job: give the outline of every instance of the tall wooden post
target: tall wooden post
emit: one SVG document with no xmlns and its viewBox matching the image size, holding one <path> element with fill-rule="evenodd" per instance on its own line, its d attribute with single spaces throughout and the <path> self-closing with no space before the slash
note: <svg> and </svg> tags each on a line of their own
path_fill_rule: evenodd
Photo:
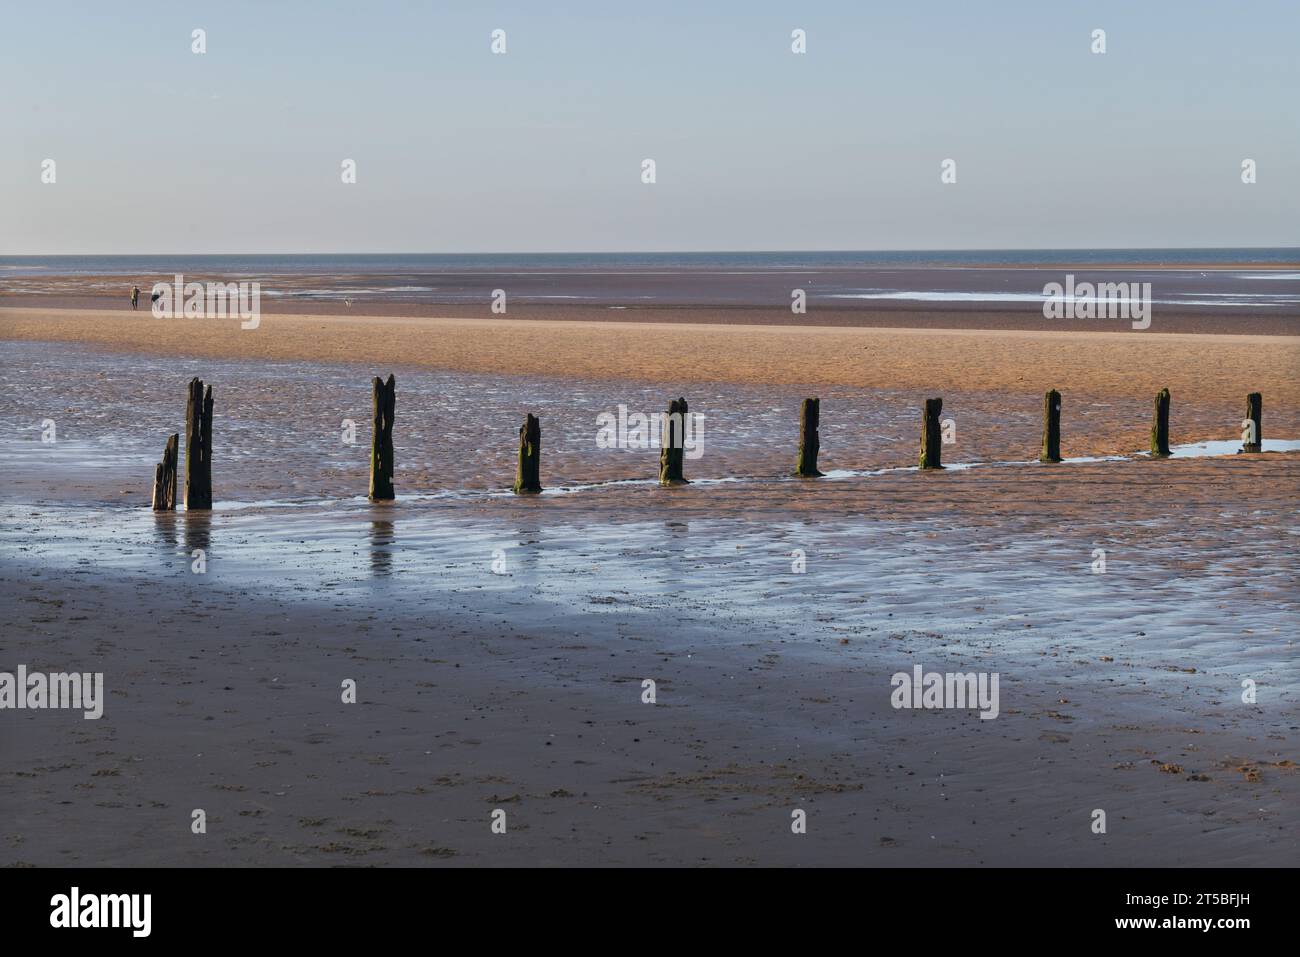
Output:
<svg viewBox="0 0 1300 957">
<path fill-rule="evenodd" d="M 1166 388 L 1157 393 L 1155 398 L 1153 420 L 1151 431 L 1151 454 L 1155 457 L 1166 457 L 1170 456 L 1169 441 L 1169 421 L 1170 391 Z"/>
<path fill-rule="evenodd" d="M 800 424 L 799 447 L 796 470 L 796 475 L 803 477 L 818 477 L 824 474 L 818 470 L 817 461 L 820 446 L 819 437 L 819 398 L 805 398 L 802 403 Z"/>
<path fill-rule="evenodd" d="M 174 511 L 176 504 L 177 474 L 179 443 L 179 434 L 172 434 L 167 440 L 162 460 L 156 465 L 152 499 L 152 508 L 156 511 Z"/>
<path fill-rule="evenodd" d="M 212 487 L 211 464 L 213 404 L 212 389 L 196 377 L 190 381 L 186 417 L 186 473 L 185 502 L 187 510 L 205 510 L 212 508 Z"/>
<path fill-rule="evenodd" d="M 386 382 L 375 376 L 372 381 L 373 399 L 372 443 L 369 496 L 370 501 L 392 501 L 395 497 L 393 481 L 394 471 L 394 454 L 392 431 L 395 409 L 395 378 L 391 373 Z"/>
<path fill-rule="evenodd" d="M 1255 392 L 1248 395 L 1245 419 L 1250 425 L 1243 424 L 1243 428 L 1248 429 L 1253 428 L 1253 442 L 1243 440 L 1242 452 L 1261 452 L 1263 439 L 1262 430 L 1262 393 Z"/>
<path fill-rule="evenodd" d="M 689 407 L 684 397 L 674 400 L 670 400 L 668 411 L 664 414 L 660 434 L 660 473 L 659 482 L 661 486 L 689 484 L 683 475 L 684 447 L 684 431 Z"/>
<path fill-rule="evenodd" d="M 1053 389 L 1045 393 L 1043 409 L 1043 436 L 1040 462 L 1049 463 L 1058 463 L 1062 461 L 1060 450 L 1060 425 L 1061 397 L 1059 391 Z"/>
<path fill-rule="evenodd" d="M 516 494 L 537 493 L 542 491 L 540 480 L 540 458 L 541 444 L 539 419 L 527 412 L 525 422 L 519 429 L 519 445 L 517 474 L 513 490 Z"/>
<path fill-rule="evenodd" d="M 919 464 L 920 469 L 941 469 L 941 447 L 942 439 L 940 423 L 940 416 L 942 408 L 942 398 L 926 399 L 925 402 Z"/>
</svg>

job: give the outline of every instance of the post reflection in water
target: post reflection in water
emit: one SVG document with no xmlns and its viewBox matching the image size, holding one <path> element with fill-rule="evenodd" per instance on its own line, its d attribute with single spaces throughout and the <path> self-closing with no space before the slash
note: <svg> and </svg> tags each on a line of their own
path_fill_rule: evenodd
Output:
<svg viewBox="0 0 1300 957">
<path fill-rule="evenodd" d="M 156 511 L 152 513 L 154 521 L 155 532 L 160 543 L 174 551 L 178 545 L 177 526 L 177 513 L 173 511 Z"/>
<path fill-rule="evenodd" d="M 681 560 L 685 558 L 689 537 L 690 529 L 689 522 L 676 520 L 666 520 L 664 524 L 666 535 L 662 542 L 661 551 L 662 557 L 672 559 L 671 566 L 673 570 L 680 570 L 682 566 Z"/>
<path fill-rule="evenodd" d="M 207 570 L 211 540 L 212 513 L 207 511 L 159 511 L 153 513 L 154 529 L 159 542 L 175 555 L 179 555 L 187 560 L 186 568 L 190 571 Z M 195 555 L 200 550 L 202 555 Z"/>
<path fill-rule="evenodd" d="M 533 520 L 519 523 L 512 541 L 505 540 L 493 546 L 493 570 L 502 569 L 501 573 L 511 577 L 516 585 L 531 585 L 537 582 L 544 544 L 541 539 L 541 525 Z"/>
<path fill-rule="evenodd" d="M 395 527 L 391 518 L 383 517 L 372 517 L 369 531 L 370 543 L 370 566 L 372 575 L 376 577 L 384 577 L 392 574 L 393 552 L 395 545 Z"/>
<path fill-rule="evenodd" d="M 185 546 L 187 552 L 192 559 L 197 558 L 193 553 L 197 550 L 202 550 L 205 563 L 209 557 L 208 553 L 210 549 L 212 515 L 210 511 L 197 510 L 193 512 L 187 511 L 183 513 L 183 517 Z"/>
</svg>

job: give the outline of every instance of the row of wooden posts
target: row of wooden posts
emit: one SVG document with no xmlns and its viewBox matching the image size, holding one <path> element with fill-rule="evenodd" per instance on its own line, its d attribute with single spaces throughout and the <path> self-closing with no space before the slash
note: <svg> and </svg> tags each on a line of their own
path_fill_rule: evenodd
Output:
<svg viewBox="0 0 1300 957">
<path fill-rule="evenodd" d="M 212 508 L 212 474 L 211 469 L 213 402 L 212 388 L 196 378 L 189 383 L 186 418 L 184 503 L 189 510 Z M 393 428 L 395 408 L 395 378 L 391 373 L 387 379 L 373 378 L 373 422 L 369 493 L 371 501 L 390 501 L 395 498 Z M 689 484 L 683 473 L 684 450 L 683 431 L 689 409 L 685 398 L 670 400 L 661 439 L 659 481 L 662 486 Z M 529 412 L 519 430 L 518 465 L 513 491 L 519 495 L 542 492 L 540 477 L 541 432 L 539 419 Z M 807 397 L 802 402 L 795 474 L 808 479 L 824 475 L 818 470 L 820 399 Z M 156 466 L 153 494 L 153 510 L 173 510 L 177 505 L 178 433 L 168 438 L 161 462 Z M 941 469 L 942 398 L 925 399 L 918 466 L 922 469 Z M 1061 463 L 1060 440 L 1061 394 L 1055 389 L 1045 392 L 1043 408 L 1043 434 L 1040 463 Z M 1154 457 L 1169 457 L 1169 389 L 1162 389 L 1155 397 L 1149 450 Z M 1259 452 L 1262 448 L 1262 393 L 1247 395 L 1246 419 L 1253 424 L 1249 441 L 1243 443 L 1243 452 Z"/>
</svg>

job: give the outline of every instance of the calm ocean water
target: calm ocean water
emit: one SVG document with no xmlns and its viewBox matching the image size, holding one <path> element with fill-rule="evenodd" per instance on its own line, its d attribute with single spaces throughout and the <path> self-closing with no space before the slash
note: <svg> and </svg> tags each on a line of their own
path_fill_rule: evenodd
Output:
<svg viewBox="0 0 1300 957">
<path fill-rule="evenodd" d="M 729 252 L 429 254 L 165 255 L 0 256 L 0 270 L 9 276 L 164 274 L 177 271 L 202 271 L 218 274 L 250 273 L 263 275 L 353 273 L 419 273 L 462 270 L 497 270 L 643 268 L 693 269 L 750 268 L 814 269 L 868 267 L 980 266 L 985 265 L 1030 266 L 1059 263 L 1107 265 L 1158 264 L 1218 265 L 1300 264 L 1300 247 L 1253 248 L 886 251 L 801 251 Z"/>
</svg>

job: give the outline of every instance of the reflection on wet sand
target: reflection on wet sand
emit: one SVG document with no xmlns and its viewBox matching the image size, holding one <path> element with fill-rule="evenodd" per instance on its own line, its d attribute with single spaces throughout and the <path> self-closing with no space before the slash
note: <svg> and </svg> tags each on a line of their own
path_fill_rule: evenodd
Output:
<svg viewBox="0 0 1300 957">
<path fill-rule="evenodd" d="M 1073 641 L 1086 628 L 1089 658 L 1106 655 L 1157 667 L 1195 652 L 1198 670 L 1234 668 L 1244 641 L 1260 642 L 1256 664 L 1280 687 L 1295 688 L 1295 669 L 1284 664 L 1285 645 L 1267 651 L 1295 615 L 1295 576 L 1288 562 L 1297 471 L 1285 452 L 1160 463 L 1137 459 L 1076 464 L 1069 467 L 978 468 L 930 476 L 897 471 L 858 481 L 692 485 L 689 496 L 619 486 L 552 500 L 545 510 L 509 498 L 492 509 L 476 503 L 372 507 L 359 503 L 232 509 L 166 516 L 140 508 L 104 509 L 0 504 L 0 552 L 55 567 L 80 568 L 90 555 L 96 568 L 155 577 L 168 570 L 188 576 L 195 550 L 219 541 L 221 583 L 253 593 L 271 584 L 307 602 L 368 604 L 383 575 L 386 598 L 442 614 L 455 603 L 475 603 L 490 617 L 536 603 L 572 616 L 670 608 L 673 619 L 716 622 L 718 641 L 744 640 L 763 632 L 870 643 L 939 640 L 1000 655 L 1007 667 L 1038 658 L 1046 640 Z M 1221 612 L 1224 591 L 1238 586 L 1248 568 L 1255 602 L 1228 621 Z M 1108 551 L 1109 574 L 1092 574 L 1093 550 Z M 1177 480 L 1182 508 L 1169 509 L 1168 483 Z M 1222 503 L 1250 501 L 1251 521 Z M 394 527 L 399 516 L 404 527 L 399 552 Z M 1169 478 L 1154 483 L 1153 467 Z"/>
<path fill-rule="evenodd" d="M 154 531 L 159 543 L 174 553 L 180 552 L 183 543 L 183 554 L 192 559 L 198 558 L 195 551 L 202 551 L 205 565 L 209 556 L 212 528 L 212 513 L 207 511 L 161 511 L 151 513 Z"/>
<path fill-rule="evenodd" d="M 203 550 L 205 561 L 210 549 L 212 518 L 212 513 L 208 511 L 185 511 L 180 519 L 184 524 L 185 549 L 193 559 L 195 550 Z"/>
<path fill-rule="evenodd" d="M 393 555 L 395 543 L 395 532 L 394 523 L 391 518 L 372 517 L 370 523 L 370 567 L 372 575 L 376 577 L 386 577 L 392 573 Z"/>
<path fill-rule="evenodd" d="M 155 531 L 160 543 L 174 551 L 178 547 L 177 525 L 177 514 L 173 511 L 157 511 L 152 513 Z"/>
<path fill-rule="evenodd" d="M 661 558 L 669 559 L 672 567 L 681 568 L 681 560 L 685 558 L 690 536 L 690 522 L 675 520 L 666 520 L 664 523 L 665 535 L 661 542 L 661 547 L 658 551 Z"/>
</svg>

